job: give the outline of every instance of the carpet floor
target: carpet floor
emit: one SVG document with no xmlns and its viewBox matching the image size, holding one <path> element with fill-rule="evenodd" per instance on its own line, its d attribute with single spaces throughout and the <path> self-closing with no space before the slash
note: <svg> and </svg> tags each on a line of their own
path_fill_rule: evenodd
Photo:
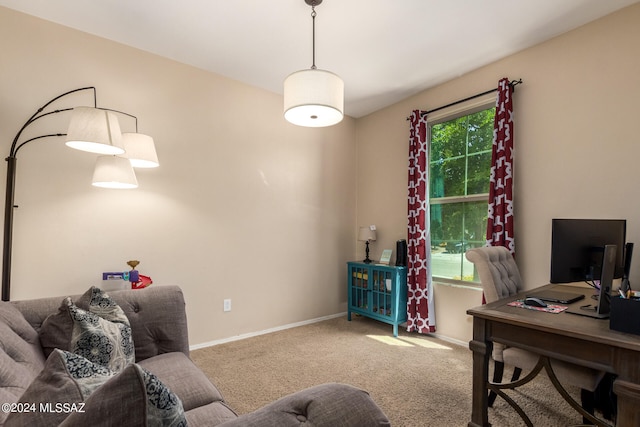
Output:
<svg viewBox="0 0 640 427">
<path fill-rule="evenodd" d="M 218 387 L 228 404 L 239 414 L 251 412 L 281 397 L 308 387 L 329 382 L 347 383 L 367 390 L 396 427 L 451 426 L 466 426 L 470 420 L 472 365 L 471 351 L 465 346 L 460 346 L 425 335 L 401 331 L 398 338 L 393 337 L 391 326 L 366 318 L 357 316 L 350 322 L 343 317 L 192 351 L 191 358 Z M 534 381 L 509 394 L 526 412 L 535 426 L 563 426 L 579 424 L 582 418 L 570 408 L 555 390 L 545 374 L 541 374 Z M 505 401 L 499 398 L 489 412 L 489 419 L 494 427 L 526 425 Z M 569 388 L 571 395 L 578 400 L 579 390 Z M 505 379 L 512 373 L 505 368 Z"/>
</svg>

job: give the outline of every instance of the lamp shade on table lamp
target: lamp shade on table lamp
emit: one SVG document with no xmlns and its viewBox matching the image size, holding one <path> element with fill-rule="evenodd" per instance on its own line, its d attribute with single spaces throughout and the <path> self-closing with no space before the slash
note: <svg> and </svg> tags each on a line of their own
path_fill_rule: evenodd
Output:
<svg viewBox="0 0 640 427">
<path fill-rule="evenodd" d="M 375 241 L 376 239 L 376 231 L 371 229 L 369 226 L 365 226 L 367 227 L 360 227 L 359 232 L 358 240 L 361 241 Z"/>
<path fill-rule="evenodd" d="M 369 256 L 369 241 L 376 241 L 376 230 L 372 229 L 371 226 L 359 227 L 358 240 L 366 242 L 366 259 L 362 262 L 369 263 L 371 262 Z"/>
</svg>

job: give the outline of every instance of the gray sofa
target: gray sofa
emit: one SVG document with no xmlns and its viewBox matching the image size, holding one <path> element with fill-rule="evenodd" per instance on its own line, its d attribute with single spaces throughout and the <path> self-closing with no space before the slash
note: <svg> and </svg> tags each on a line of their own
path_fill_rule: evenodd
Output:
<svg viewBox="0 0 640 427">
<path fill-rule="evenodd" d="M 190 359 L 184 297 L 180 288 L 173 286 L 153 286 L 146 289 L 108 292 L 109 296 L 121 307 L 130 323 L 133 342 L 135 346 L 135 364 L 152 373 L 180 399 L 187 424 L 193 426 L 301 426 L 367 426 L 390 425 L 388 419 L 366 392 L 345 384 L 324 384 L 286 396 L 254 412 L 239 416 L 227 405 L 218 389 Z M 30 395 L 29 400 L 39 400 L 38 404 L 21 398 L 32 382 L 41 382 L 57 391 L 61 397 L 69 384 L 61 382 L 60 376 L 43 376 L 53 357 L 46 357 L 60 341 L 60 335 L 68 333 L 62 329 L 41 326 L 49 317 L 62 315 L 61 297 L 22 301 L 0 302 L 0 400 L 3 410 L 0 414 L 0 424 L 17 425 L 51 424 L 50 418 L 40 418 L 40 412 L 52 409 L 51 397 Z M 128 383 L 106 391 L 94 399 L 95 391 L 82 404 L 82 410 L 61 411 L 57 420 L 66 426 L 125 425 L 130 426 L 155 424 L 138 408 L 145 405 L 131 390 Z M 26 417 L 16 411 L 34 411 Z M 76 295 L 73 300 L 81 300 L 82 296 Z"/>
</svg>

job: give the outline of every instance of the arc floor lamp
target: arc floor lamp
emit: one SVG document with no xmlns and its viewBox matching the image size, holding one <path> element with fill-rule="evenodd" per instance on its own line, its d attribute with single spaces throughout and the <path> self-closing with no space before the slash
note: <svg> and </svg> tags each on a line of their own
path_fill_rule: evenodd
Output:
<svg viewBox="0 0 640 427">
<path fill-rule="evenodd" d="M 158 161 L 152 137 L 138 133 L 137 124 L 137 117 L 121 111 L 97 107 L 97 96 L 95 87 L 83 87 L 66 92 L 50 100 L 36 111 L 23 125 L 14 137 L 7 159 L 7 173 L 5 203 L 3 257 L 2 282 L 2 301 L 10 301 L 10 290 L 13 226 L 14 204 L 17 158 L 18 151 L 31 142 L 46 138 L 66 136 L 66 146 L 84 151 L 99 154 L 94 171 L 92 185 L 99 187 L 114 188 L 137 188 L 137 181 L 132 167 L 158 167 Z M 67 133 L 50 133 L 22 140 L 23 132 L 35 122 L 45 117 L 71 111 L 71 118 Z M 93 107 L 75 107 L 45 111 L 54 103 L 62 98 L 81 91 L 93 91 Z M 135 119 L 136 133 L 121 133 L 116 113 L 121 114 Z"/>
</svg>

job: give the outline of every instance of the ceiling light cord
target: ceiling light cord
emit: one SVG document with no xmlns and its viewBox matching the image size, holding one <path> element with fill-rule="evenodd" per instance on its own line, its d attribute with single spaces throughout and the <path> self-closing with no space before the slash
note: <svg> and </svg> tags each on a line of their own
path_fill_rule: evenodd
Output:
<svg viewBox="0 0 640 427">
<path fill-rule="evenodd" d="M 311 18 L 312 16 L 312 64 L 311 69 L 315 69 L 317 68 L 315 64 L 315 19 L 317 14 L 315 10 L 315 4 L 313 4 L 312 7 Z"/>
</svg>

